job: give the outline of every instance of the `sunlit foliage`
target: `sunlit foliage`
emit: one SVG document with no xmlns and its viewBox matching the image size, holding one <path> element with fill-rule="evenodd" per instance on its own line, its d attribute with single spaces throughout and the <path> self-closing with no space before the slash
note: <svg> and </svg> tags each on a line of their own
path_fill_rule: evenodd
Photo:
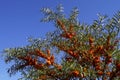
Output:
<svg viewBox="0 0 120 80">
<path fill-rule="evenodd" d="M 27 40 L 31 43 L 30 44 L 24 47 L 11 48 L 3 50 L 6 54 L 5 55 L 5 62 L 8 63 L 13 62 L 12 66 L 8 69 L 8 73 L 11 75 L 16 73 L 17 72 L 21 72 L 21 73 L 23 77 L 19 79 L 32 80 L 93 80 L 97 79 L 108 80 L 119 80 L 120 78 L 120 37 L 119 39 L 120 33 L 120 12 L 117 12 L 112 18 L 108 18 L 107 16 L 98 15 L 98 19 L 93 21 L 93 23 L 88 25 L 82 24 L 77 20 L 79 12 L 77 8 L 74 8 L 71 13 L 69 18 L 65 17 L 64 11 L 62 5 L 57 6 L 57 7 L 56 11 L 54 11 L 49 8 L 44 8 L 41 10 L 44 14 L 44 18 L 40 21 L 47 22 L 53 22 L 55 25 L 56 29 L 52 32 L 48 32 L 46 38 L 44 39 L 34 39 L 30 38 Z"/>
</svg>

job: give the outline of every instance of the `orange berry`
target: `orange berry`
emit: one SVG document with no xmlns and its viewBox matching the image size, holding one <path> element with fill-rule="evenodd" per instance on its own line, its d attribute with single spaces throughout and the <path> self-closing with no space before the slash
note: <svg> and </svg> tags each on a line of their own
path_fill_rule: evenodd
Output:
<svg viewBox="0 0 120 80">
<path fill-rule="evenodd" d="M 88 53 L 93 54 L 94 52 L 94 50 L 92 49 L 88 51 L 90 52 Z"/>
<path fill-rule="evenodd" d="M 43 58 L 47 58 L 47 56 L 42 52 L 38 49 L 35 49 L 35 51 L 37 54 L 39 56 Z"/>
<path fill-rule="evenodd" d="M 78 53 L 73 53 L 72 56 L 78 59 L 79 57 Z"/>
<path fill-rule="evenodd" d="M 104 74 L 102 73 L 104 72 L 100 71 L 96 73 L 100 76 Z"/>
<path fill-rule="evenodd" d="M 47 57 L 47 60 L 50 60 L 50 57 Z"/>
<path fill-rule="evenodd" d="M 106 75 L 110 76 L 111 72 L 107 72 Z"/>
<path fill-rule="evenodd" d="M 71 55 L 73 55 L 73 51 L 69 50 L 68 49 L 68 53 Z"/>
<path fill-rule="evenodd" d="M 70 40 L 73 36 L 69 33 L 66 33 L 66 38 L 70 38 Z"/>
<path fill-rule="evenodd" d="M 102 68 L 100 66 L 96 66 L 95 68 L 96 70 L 100 70 Z"/>
<path fill-rule="evenodd" d="M 79 75 L 79 71 L 76 70 L 71 73 L 75 76 L 78 76 Z"/>
<path fill-rule="evenodd" d="M 103 46 L 101 45 L 102 46 L 98 46 L 98 50 L 100 51 L 103 50 Z"/>
<path fill-rule="evenodd" d="M 46 60 L 47 65 L 51 65 L 51 64 L 50 60 Z"/>
</svg>

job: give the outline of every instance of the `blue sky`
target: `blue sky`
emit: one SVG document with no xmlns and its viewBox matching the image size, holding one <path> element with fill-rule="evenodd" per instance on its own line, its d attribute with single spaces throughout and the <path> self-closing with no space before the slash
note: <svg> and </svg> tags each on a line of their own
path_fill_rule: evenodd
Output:
<svg viewBox="0 0 120 80">
<path fill-rule="evenodd" d="M 83 23 L 81 22 L 89 23 L 89 24 L 93 22 L 94 19 L 97 19 L 97 13 L 106 14 L 110 17 L 114 15 L 113 14 L 119 10 L 120 10 L 120 0 L 0 0 L 0 51 L 1 53 L 3 49 L 13 47 L 23 46 L 27 44 L 27 38 L 30 36 L 32 36 L 36 38 L 44 36 L 46 32 L 54 30 L 54 28 L 53 24 L 49 23 L 41 23 L 40 20 L 43 16 L 41 12 L 40 14 L 40 9 L 43 7 L 49 7 L 53 9 L 55 9 L 56 6 L 61 3 L 64 6 L 65 12 L 68 16 L 70 14 L 70 10 L 74 7 L 78 7 L 79 11 L 80 11 L 79 18 L 80 22 Z M 6 70 L 9 66 L 4 63 L 2 58 L 0 58 L 0 79 L 5 80 L 17 80 L 20 75 L 18 74 L 15 76 L 13 76 L 10 78 L 6 71 Z"/>
</svg>

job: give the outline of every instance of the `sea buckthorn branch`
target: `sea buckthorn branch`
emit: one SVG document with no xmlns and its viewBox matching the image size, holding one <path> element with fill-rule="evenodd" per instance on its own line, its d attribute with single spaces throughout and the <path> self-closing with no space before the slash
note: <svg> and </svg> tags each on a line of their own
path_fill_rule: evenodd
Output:
<svg viewBox="0 0 120 80">
<path fill-rule="evenodd" d="M 40 63 L 38 63 L 37 59 L 34 59 L 29 56 L 25 56 L 27 57 L 18 57 L 18 59 L 25 60 L 26 64 L 25 62 L 26 65 L 22 65 L 25 67 L 28 66 L 32 66 L 37 69 L 39 69 L 43 68 L 44 64 Z"/>
<path fill-rule="evenodd" d="M 33 70 L 34 69 L 39 72 L 38 73 L 36 72 L 38 76 L 38 80 L 45 80 L 49 79 L 54 80 L 56 79 L 61 80 L 67 80 L 74 79 L 78 78 L 82 80 L 83 79 L 94 80 L 98 79 L 107 80 L 112 80 L 120 78 L 120 67 L 119 44 L 119 40 L 117 40 L 118 34 L 120 30 L 119 26 L 117 25 L 118 23 L 119 16 L 117 14 L 118 18 L 113 18 L 109 20 L 106 24 L 106 20 L 103 26 L 99 20 L 95 20 L 93 24 L 88 26 L 79 24 L 78 24 L 77 20 L 69 20 L 73 18 L 66 18 L 57 16 L 56 13 L 47 8 L 45 9 L 50 14 L 45 14 L 49 17 L 45 16 L 51 21 L 55 21 L 55 24 L 57 24 L 57 29 L 51 36 L 51 34 L 47 36 L 47 41 L 42 41 L 45 43 L 39 42 L 33 41 L 31 45 L 29 47 L 21 48 L 17 48 L 9 50 L 7 57 L 8 58 L 6 62 L 14 60 L 17 64 L 17 68 L 23 68 L 26 66 L 33 66 Z M 57 47 L 60 51 L 65 51 L 65 56 L 62 57 L 63 61 L 59 63 L 58 64 L 55 60 L 55 56 L 57 55 L 52 54 L 50 50 L 45 48 L 48 46 L 50 47 L 50 46 L 55 47 L 54 51 Z M 17 69 L 12 68 L 11 69 L 10 73 L 15 72 L 13 71 Z M 38 60 L 40 59 L 44 59 L 43 63 Z M 29 50 L 31 51 L 32 50 L 34 52 L 28 52 Z M 36 76 L 36 74 L 34 74 L 35 76 L 31 76 L 33 77 L 37 77 Z M 12 66 L 12 67 L 16 66 L 16 64 Z M 39 47 L 41 47 L 42 48 L 40 50 Z M 24 60 L 20 62 L 19 60 Z M 54 20 L 52 20 L 53 18 L 54 16 Z M 35 50 L 32 49 L 34 48 Z"/>
<path fill-rule="evenodd" d="M 76 34 L 74 31 L 73 26 L 74 28 L 73 24 L 70 24 L 68 31 L 65 27 L 65 26 L 61 20 L 57 20 L 57 24 L 60 26 L 63 31 L 63 32 L 60 36 L 65 38 L 72 39 Z"/>
</svg>

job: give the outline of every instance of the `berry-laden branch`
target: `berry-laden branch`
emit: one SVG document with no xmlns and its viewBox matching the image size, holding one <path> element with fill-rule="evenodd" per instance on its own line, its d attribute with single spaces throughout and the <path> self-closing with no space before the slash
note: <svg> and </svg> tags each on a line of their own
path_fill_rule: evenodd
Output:
<svg viewBox="0 0 120 80">
<path fill-rule="evenodd" d="M 76 16 L 79 12 L 75 9 L 71 15 L 70 18 L 66 18 L 62 15 L 57 12 L 55 12 L 49 9 L 50 8 L 45 8 L 43 12 L 44 12 L 46 17 L 45 20 L 48 21 L 54 21 L 57 28 L 56 30 L 52 32 L 47 34 L 47 38 L 39 40 L 40 39 L 36 39 L 32 41 L 30 39 L 30 45 L 25 47 L 19 48 L 14 48 L 7 50 L 5 57 L 6 59 L 7 57 L 6 62 L 9 62 L 14 61 L 15 63 L 10 70 L 12 70 L 7 72 L 12 73 L 19 71 L 20 71 L 22 72 L 25 80 L 74 80 L 72 79 L 78 80 L 76 79 L 83 80 L 119 80 L 120 78 L 120 40 L 118 39 L 120 28 L 118 25 L 118 20 L 120 17 L 120 13 L 119 11 L 118 15 L 109 20 L 103 19 L 103 16 L 96 20 L 90 25 L 80 24 L 77 20 Z M 60 9 L 62 8 L 58 8 L 56 9 Z M 102 18 L 103 20 L 100 19 Z"/>
</svg>

